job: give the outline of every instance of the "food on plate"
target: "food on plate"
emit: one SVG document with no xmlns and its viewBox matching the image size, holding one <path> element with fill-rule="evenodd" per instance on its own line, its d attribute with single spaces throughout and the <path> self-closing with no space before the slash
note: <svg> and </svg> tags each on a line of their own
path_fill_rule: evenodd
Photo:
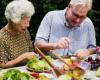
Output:
<svg viewBox="0 0 100 80">
<path fill-rule="evenodd" d="M 60 78 L 59 76 L 57 80 L 82 80 L 83 78 L 83 76 L 85 72 L 84 70 L 78 67 L 76 67 L 76 68 L 72 70 L 69 70 L 65 73 L 67 74 L 61 75 Z"/>
<path fill-rule="evenodd" d="M 100 77 L 100 67 L 99 67 L 96 72 L 96 76 L 99 77 Z"/>
<path fill-rule="evenodd" d="M 31 76 L 36 77 L 34 78 L 39 78 L 40 77 L 39 73 L 37 73 L 33 72 L 32 74 L 31 72 Z"/>
<path fill-rule="evenodd" d="M 81 80 L 85 72 L 83 71 L 85 70 L 81 70 L 83 69 L 76 67 L 78 68 L 75 68 L 72 72 L 72 77 L 76 80 Z"/>
<path fill-rule="evenodd" d="M 90 56 L 89 58 L 88 56 L 88 62 L 92 62 L 93 60 L 94 59 Z"/>
<path fill-rule="evenodd" d="M 65 59 L 65 60 L 68 65 L 72 65 L 73 64 L 71 59 L 69 58 Z"/>
<path fill-rule="evenodd" d="M 0 75 L 0 80 L 3 80 L 3 76 Z"/>
<path fill-rule="evenodd" d="M 78 59 L 74 56 L 72 56 L 69 58 L 73 61 L 76 61 Z"/>
<path fill-rule="evenodd" d="M 65 65 L 63 65 L 63 69 L 66 71 L 70 69 L 69 66 Z"/>
<path fill-rule="evenodd" d="M 9 69 L 8 71 L 3 74 L 2 78 L 0 78 L 0 80 L 36 80 L 36 79 L 27 73 L 23 72 L 19 71 L 21 70 L 15 69 Z"/>
<path fill-rule="evenodd" d="M 100 58 L 95 58 L 95 61 L 98 63 L 96 64 L 100 64 Z"/>
<path fill-rule="evenodd" d="M 31 60 L 30 59 L 26 65 L 28 69 L 29 70 L 33 71 L 37 71 L 41 72 L 42 71 L 49 70 L 49 66 L 45 60 L 39 60 L 35 55 Z M 48 58 L 49 60 L 51 59 L 49 58 Z"/>
<path fill-rule="evenodd" d="M 90 58 L 89 56 L 87 60 L 84 61 L 91 63 L 89 64 L 91 64 L 91 70 L 96 70 L 100 65 L 100 58 L 96 57 L 94 60 L 90 55 Z"/>
<path fill-rule="evenodd" d="M 59 76 L 57 80 L 71 80 L 73 78 L 71 76 L 67 75 L 61 75 L 60 78 Z"/>
<path fill-rule="evenodd" d="M 37 79 L 40 80 L 48 80 L 50 79 L 46 77 L 48 76 L 43 75 L 39 75 L 41 76 Z"/>
<path fill-rule="evenodd" d="M 79 59 L 78 61 L 77 57 L 72 56 L 69 58 L 64 59 L 68 65 L 69 66 L 65 65 L 64 64 L 64 68 L 65 70 L 72 69 L 73 69 L 78 66 L 79 63 Z"/>
</svg>

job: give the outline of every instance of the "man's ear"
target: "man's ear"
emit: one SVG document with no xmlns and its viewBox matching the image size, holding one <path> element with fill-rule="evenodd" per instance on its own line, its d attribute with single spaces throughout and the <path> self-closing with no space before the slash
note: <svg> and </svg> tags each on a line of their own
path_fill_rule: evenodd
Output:
<svg viewBox="0 0 100 80">
<path fill-rule="evenodd" d="M 71 7 L 71 4 L 69 4 L 67 8 L 68 11 Z"/>
<path fill-rule="evenodd" d="M 68 9 L 72 7 L 72 5 L 70 3 L 68 6 Z"/>
</svg>

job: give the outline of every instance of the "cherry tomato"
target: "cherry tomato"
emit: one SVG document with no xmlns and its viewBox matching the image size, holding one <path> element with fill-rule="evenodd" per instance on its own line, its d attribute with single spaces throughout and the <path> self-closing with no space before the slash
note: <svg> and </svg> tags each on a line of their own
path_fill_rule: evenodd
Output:
<svg viewBox="0 0 100 80">
<path fill-rule="evenodd" d="M 32 76 L 36 78 L 39 78 L 39 73 L 31 73 L 31 77 Z"/>
</svg>

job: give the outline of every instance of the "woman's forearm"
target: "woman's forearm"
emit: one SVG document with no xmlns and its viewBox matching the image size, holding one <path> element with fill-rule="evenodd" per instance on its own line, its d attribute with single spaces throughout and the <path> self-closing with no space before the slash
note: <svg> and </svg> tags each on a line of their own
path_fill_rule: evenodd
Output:
<svg viewBox="0 0 100 80">
<path fill-rule="evenodd" d="M 12 67 L 24 60 L 25 60 L 24 56 L 20 55 L 22 56 L 20 56 L 13 60 L 9 61 L 6 63 L 0 63 L 0 68 L 7 68 Z"/>
</svg>

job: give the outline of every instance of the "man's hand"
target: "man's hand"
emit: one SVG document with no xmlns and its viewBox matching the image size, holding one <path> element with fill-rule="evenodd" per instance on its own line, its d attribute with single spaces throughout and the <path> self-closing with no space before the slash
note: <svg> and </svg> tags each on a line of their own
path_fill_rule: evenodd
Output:
<svg viewBox="0 0 100 80">
<path fill-rule="evenodd" d="M 79 49 L 81 50 L 77 50 L 75 53 L 75 54 L 78 58 L 82 58 L 86 59 L 89 55 L 89 53 L 88 49 Z"/>
<path fill-rule="evenodd" d="M 61 38 L 57 43 L 54 43 L 55 49 L 66 48 L 70 47 L 69 46 L 70 41 L 69 38 L 65 37 Z"/>
</svg>

